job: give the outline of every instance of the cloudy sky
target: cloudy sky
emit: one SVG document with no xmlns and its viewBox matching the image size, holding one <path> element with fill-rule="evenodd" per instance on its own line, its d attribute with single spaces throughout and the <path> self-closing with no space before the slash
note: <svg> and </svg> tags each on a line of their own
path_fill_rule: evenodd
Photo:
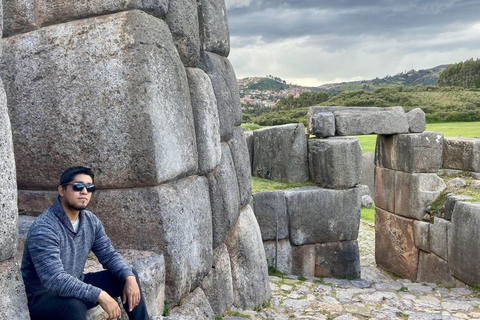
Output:
<svg viewBox="0 0 480 320">
<path fill-rule="evenodd" d="M 238 78 L 271 75 L 280 77 L 289 83 L 305 85 L 318 85 L 326 83 L 370 79 L 392 75 L 413 69 L 418 70 L 480 57 L 480 0 L 386 0 L 382 1 L 366 0 L 226 0 L 231 40 L 231 50 L 229 58 L 235 69 Z"/>
</svg>

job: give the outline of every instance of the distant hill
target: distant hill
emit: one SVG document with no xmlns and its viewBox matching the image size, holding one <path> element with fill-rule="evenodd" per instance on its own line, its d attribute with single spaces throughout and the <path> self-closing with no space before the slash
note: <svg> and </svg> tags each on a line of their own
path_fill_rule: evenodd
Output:
<svg viewBox="0 0 480 320">
<path fill-rule="evenodd" d="M 472 58 L 464 62 L 461 62 L 448 66 L 444 72 L 441 75 L 438 82 L 438 86 L 457 86 L 467 88 L 480 88 L 480 59 L 473 60 Z"/>
<path fill-rule="evenodd" d="M 371 80 L 367 80 L 347 82 L 327 84 L 320 86 L 321 89 L 336 93 L 361 90 L 368 91 L 372 91 L 379 88 L 398 86 L 417 86 L 436 85 L 439 79 L 440 75 L 449 65 L 441 65 L 433 68 L 421 70 L 412 70 L 400 73 L 393 76 L 389 75 L 383 78 L 376 78 Z"/>
</svg>

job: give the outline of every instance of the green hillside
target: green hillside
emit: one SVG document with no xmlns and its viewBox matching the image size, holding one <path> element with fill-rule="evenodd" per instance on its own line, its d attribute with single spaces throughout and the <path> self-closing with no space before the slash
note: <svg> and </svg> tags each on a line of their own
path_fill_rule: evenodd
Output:
<svg viewBox="0 0 480 320">
<path fill-rule="evenodd" d="M 476 121 L 480 121 L 480 90 L 476 89 L 466 89 L 458 87 L 420 86 L 412 87 L 403 86 L 399 87 L 380 88 L 374 91 L 361 91 L 341 93 L 318 105 L 343 106 L 365 106 L 378 107 L 401 106 L 407 111 L 419 107 L 426 113 L 427 122 Z M 248 121 L 261 125 L 275 125 L 296 122 L 301 122 L 306 123 L 306 115 L 308 107 L 290 110 L 274 111 L 265 112 L 255 117 L 250 116 Z"/>
<path fill-rule="evenodd" d="M 241 90 L 259 90 L 266 91 L 264 90 L 276 91 L 276 92 L 287 89 L 288 85 L 281 81 L 279 81 L 269 78 L 265 78 L 261 77 L 263 78 L 254 78 L 256 79 L 250 82 L 247 82 L 245 86 L 238 88 Z"/>
<path fill-rule="evenodd" d="M 469 59 L 469 60 L 451 65 L 442 73 L 438 81 L 438 85 L 443 86 L 458 86 L 466 88 L 480 88 L 480 59 L 472 60 L 474 59 Z"/>
</svg>

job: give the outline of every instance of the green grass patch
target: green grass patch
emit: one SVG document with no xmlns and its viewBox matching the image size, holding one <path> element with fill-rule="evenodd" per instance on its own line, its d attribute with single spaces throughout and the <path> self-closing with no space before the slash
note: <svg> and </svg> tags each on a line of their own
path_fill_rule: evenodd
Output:
<svg viewBox="0 0 480 320">
<path fill-rule="evenodd" d="M 426 131 L 440 132 L 446 137 L 453 137 L 476 138 L 480 138 L 480 122 L 459 122 L 437 123 L 430 123 L 426 125 Z M 359 135 L 357 137 L 364 153 L 370 152 L 375 153 L 376 135 Z"/>
<path fill-rule="evenodd" d="M 361 211 L 361 219 L 373 223 L 375 222 L 375 208 L 373 204 L 371 208 L 362 208 Z"/>
<path fill-rule="evenodd" d="M 243 128 L 247 131 L 251 131 L 263 128 L 264 126 L 259 125 L 254 123 L 242 123 L 241 126 Z"/>
<path fill-rule="evenodd" d="M 285 274 L 277 269 L 273 266 L 268 266 L 268 272 L 269 276 L 273 276 L 284 279 L 283 278 L 285 277 Z"/>
<path fill-rule="evenodd" d="M 300 182 L 296 183 L 291 183 L 274 180 L 266 179 L 261 178 L 252 176 L 251 178 L 252 186 L 252 193 L 264 191 L 271 191 L 280 190 L 298 187 L 309 186 L 315 186 L 316 184 L 311 181 Z"/>
</svg>

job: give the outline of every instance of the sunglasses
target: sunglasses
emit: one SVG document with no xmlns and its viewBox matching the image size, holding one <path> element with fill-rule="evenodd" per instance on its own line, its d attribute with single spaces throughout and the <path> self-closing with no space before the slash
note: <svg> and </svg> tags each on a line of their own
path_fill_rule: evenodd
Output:
<svg viewBox="0 0 480 320">
<path fill-rule="evenodd" d="M 94 192 L 96 188 L 94 184 L 77 182 L 73 182 L 75 183 L 69 183 L 65 185 L 72 185 L 72 190 L 78 192 L 83 190 L 83 188 L 86 188 L 87 192 L 92 193 Z"/>
</svg>

